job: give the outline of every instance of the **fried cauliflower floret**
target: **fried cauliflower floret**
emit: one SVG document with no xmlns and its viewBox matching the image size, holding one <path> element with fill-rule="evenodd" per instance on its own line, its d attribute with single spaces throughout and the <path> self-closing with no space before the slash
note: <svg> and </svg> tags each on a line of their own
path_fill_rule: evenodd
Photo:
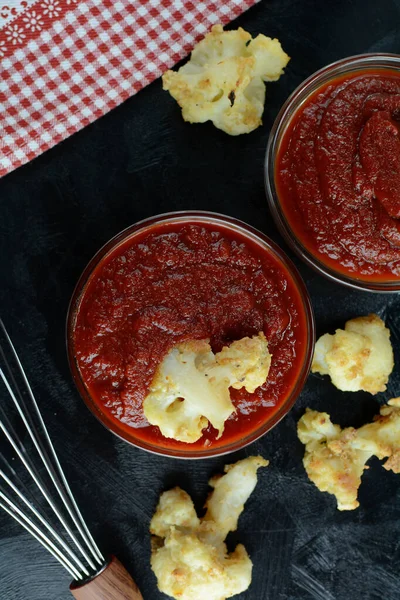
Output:
<svg viewBox="0 0 400 600">
<path fill-rule="evenodd" d="M 160 498 L 156 512 L 152 519 L 150 527 L 152 534 L 162 538 L 166 537 L 172 527 L 178 527 L 190 530 L 195 530 L 200 526 L 200 521 L 197 515 L 192 501 L 189 495 L 184 491 L 177 487 L 163 493 Z"/>
<path fill-rule="evenodd" d="M 243 545 L 238 545 L 232 553 L 228 554 L 224 540 L 228 532 L 236 530 L 238 519 L 244 508 L 244 504 L 257 484 L 257 469 L 269 463 L 261 457 L 249 457 L 225 468 L 226 475 L 210 480 L 210 484 L 214 489 L 206 503 L 207 513 L 203 520 L 198 519 L 190 496 L 178 488 L 163 493 L 150 525 L 150 531 L 153 535 L 152 544 L 151 566 L 157 578 L 159 590 L 178 600 L 223 600 L 246 590 L 251 583 L 252 563 Z"/>
<path fill-rule="evenodd" d="M 215 364 L 203 364 L 202 369 L 211 382 L 222 377 L 231 381 L 230 386 L 236 389 L 240 389 L 244 387 L 251 394 L 266 381 L 269 371 L 271 363 L 271 355 L 268 350 L 268 343 L 264 335 L 261 331 L 257 336 L 243 338 L 234 342 L 229 346 L 225 346 L 220 352 L 215 355 Z"/>
<path fill-rule="evenodd" d="M 387 470 L 391 470 L 395 473 L 400 473 L 400 397 L 389 401 L 387 405 L 382 406 L 380 410 L 380 414 L 376 416 L 373 423 L 365 425 L 357 430 L 357 448 L 360 450 L 370 451 L 381 460 L 385 458 L 387 459 L 382 466 Z"/>
<path fill-rule="evenodd" d="M 358 507 L 357 495 L 366 461 L 371 457 L 371 453 L 359 452 L 352 447 L 351 443 L 357 430 L 350 428 L 342 431 L 338 425 L 332 425 L 328 413 L 320 413 L 308 409 L 298 424 L 298 437 L 306 446 L 303 463 L 308 476 L 321 491 L 336 495 L 338 510 L 351 510 Z M 330 443 L 334 443 L 332 448 Z"/>
<path fill-rule="evenodd" d="M 385 391 L 387 382 L 394 365 L 393 352 L 390 340 L 390 332 L 385 326 L 384 322 L 375 314 L 353 319 L 346 322 L 344 330 L 338 329 L 334 335 L 325 334 L 317 341 L 312 366 L 312 372 L 330 376 L 333 384 L 342 391 L 356 391 L 363 390 L 372 394 Z"/>
<path fill-rule="evenodd" d="M 369 467 L 365 464 L 374 455 L 381 459 L 388 458 L 383 466 L 387 470 L 392 470 L 396 473 L 400 473 L 400 398 L 389 400 L 388 405 L 382 406 L 380 410 L 380 415 L 376 416 L 373 423 L 365 425 L 357 429 L 350 427 L 342 430 L 340 426 L 332 424 L 329 415 L 308 409 L 298 423 L 298 436 L 300 440 L 306 447 L 303 462 L 308 476 L 319 489 L 335 495 L 339 510 L 353 510 L 359 506 L 357 496 L 362 474 Z"/>
<path fill-rule="evenodd" d="M 222 25 L 215 25 L 210 33 L 193 48 L 190 60 L 177 72 L 168 71 L 162 76 L 164 90 L 168 90 L 181 107 L 184 120 L 192 123 L 212 121 L 216 127 L 231 135 L 237 135 L 251 132 L 260 125 L 265 101 L 265 81 L 274 81 L 278 80 L 289 60 L 279 41 L 260 34 L 255 38 L 241 28 L 235 31 L 223 31 Z"/>
<path fill-rule="evenodd" d="M 237 389 L 244 387 L 251 393 L 267 379 L 271 361 L 271 356 L 268 351 L 268 342 L 261 331 L 257 336 L 237 340 L 214 355 L 207 340 L 193 340 L 176 345 L 167 355 L 158 368 L 143 404 L 144 414 L 150 423 L 158 426 L 164 436 L 188 443 L 194 442 L 201 437 L 203 429 L 210 423 L 219 433 L 218 438 L 223 434 L 225 421 L 235 410 L 230 398 L 229 387 Z"/>
<path fill-rule="evenodd" d="M 208 541 L 215 544 L 219 541 L 223 541 L 229 532 L 237 530 L 238 519 L 244 508 L 245 503 L 257 485 L 257 468 L 268 465 L 268 461 L 259 456 L 237 462 L 233 465 L 226 465 L 224 469 L 226 475 L 217 475 L 210 479 L 209 484 L 213 489 L 205 504 L 207 511 L 202 521 L 203 533 Z"/>
</svg>

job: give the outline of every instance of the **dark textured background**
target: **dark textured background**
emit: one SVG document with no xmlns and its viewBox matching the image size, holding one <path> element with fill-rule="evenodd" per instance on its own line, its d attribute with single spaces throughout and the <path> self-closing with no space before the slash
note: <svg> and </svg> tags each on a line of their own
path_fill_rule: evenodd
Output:
<svg viewBox="0 0 400 600">
<path fill-rule="evenodd" d="M 149 455 L 123 443 L 104 430 L 84 406 L 70 379 L 65 350 L 64 325 L 69 299 L 81 271 L 98 248 L 113 235 L 135 221 L 154 214 L 177 209 L 209 209 L 233 215 L 263 230 L 286 249 L 268 214 L 263 186 L 263 159 L 268 133 L 277 111 L 290 92 L 309 74 L 331 61 L 357 53 L 377 51 L 400 52 L 400 0 L 264 0 L 236 22 L 250 31 L 278 37 L 292 58 L 285 76 L 277 83 L 269 85 L 263 127 L 249 135 L 232 138 L 208 125 L 187 125 L 181 120 L 177 106 L 157 81 L 115 111 L 26 166 L 0 180 L 0 311 L 21 355 L 56 446 L 82 510 L 105 552 L 115 552 L 133 573 L 147 600 L 162 600 L 149 565 L 149 522 L 161 490 L 178 483 L 193 495 L 199 507 L 206 497 L 208 476 L 222 468 L 227 458 L 196 462 L 182 462 Z M 333 497 L 319 492 L 307 479 L 301 463 L 303 448 L 296 438 L 295 425 L 306 406 L 326 410 L 342 425 L 359 425 L 378 411 L 379 404 L 400 392 L 399 370 L 397 366 L 386 393 L 375 398 L 364 393 L 346 394 L 338 392 L 327 380 L 312 375 L 292 412 L 263 439 L 228 459 L 232 461 L 250 454 L 262 453 L 272 464 L 261 472 L 258 488 L 249 501 L 234 539 L 244 542 L 254 562 L 253 586 L 237 600 L 395 600 L 400 598 L 400 477 L 384 471 L 376 459 L 364 476 L 360 494 L 361 507 L 353 512 L 339 513 Z M 0 514 L 0 600 L 68 600 L 69 577 L 38 544 L 4 513 Z M 396 349 L 396 365 L 400 364 L 400 297 L 352 292 L 326 281 L 294 259 L 305 279 L 313 301 L 319 333 L 341 326 L 347 318 L 375 311 L 387 320 Z"/>
</svg>

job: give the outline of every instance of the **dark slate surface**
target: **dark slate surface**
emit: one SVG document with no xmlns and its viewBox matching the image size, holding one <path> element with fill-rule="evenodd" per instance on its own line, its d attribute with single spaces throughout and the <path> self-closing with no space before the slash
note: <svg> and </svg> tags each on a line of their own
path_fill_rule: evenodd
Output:
<svg viewBox="0 0 400 600">
<path fill-rule="evenodd" d="M 146 600 L 162 600 L 149 565 L 148 524 L 161 491 L 178 483 L 191 493 L 200 507 L 206 496 L 208 476 L 222 468 L 226 458 L 188 463 L 152 456 L 131 447 L 106 432 L 84 406 L 70 379 L 65 350 L 64 324 L 69 299 L 80 272 L 97 249 L 112 236 L 135 221 L 160 212 L 179 209 L 209 209 L 236 216 L 260 228 L 286 249 L 268 214 L 263 187 L 263 159 L 269 129 L 282 102 L 301 80 L 327 63 L 352 54 L 375 51 L 400 52 L 400 0 L 271 0 L 261 2 L 236 22 L 252 32 L 278 36 L 292 60 L 282 80 L 269 86 L 263 127 L 250 135 L 232 138 L 208 125 L 187 125 L 181 120 L 177 106 L 157 81 L 116 110 L 30 164 L 0 180 L 0 293 L 1 311 L 25 365 L 61 459 L 81 507 L 104 551 L 117 553 L 137 579 Z M 400 596 L 399 554 L 400 514 L 400 477 L 384 471 L 376 460 L 364 477 L 360 493 L 361 508 L 353 512 L 339 513 L 333 497 L 319 492 L 307 479 L 302 466 L 302 446 L 296 439 L 295 424 L 306 406 L 327 410 L 341 425 L 359 425 L 377 412 L 379 404 L 400 392 L 399 370 L 397 366 L 387 392 L 375 398 L 365 394 L 342 394 L 326 380 L 312 375 L 294 409 L 268 436 L 229 459 L 233 460 L 259 452 L 272 461 L 270 467 L 262 471 L 257 489 L 249 501 L 234 539 L 244 542 L 255 564 L 252 587 L 237 600 L 397 600 Z M 0 596 L 2 600 L 68 600 L 69 577 L 38 544 L 4 513 L 0 514 Z M 343 324 L 347 318 L 375 311 L 387 320 L 396 348 L 396 364 L 400 364 L 400 297 L 353 292 L 326 281 L 295 259 L 306 282 L 314 304 L 319 334 Z"/>
</svg>

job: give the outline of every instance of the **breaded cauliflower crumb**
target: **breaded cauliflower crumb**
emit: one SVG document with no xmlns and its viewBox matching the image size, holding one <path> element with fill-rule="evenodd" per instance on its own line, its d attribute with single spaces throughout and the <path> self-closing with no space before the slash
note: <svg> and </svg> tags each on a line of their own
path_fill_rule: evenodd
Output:
<svg viewBox="0 0 400 600">
<path fill-rule="evenodd" d="M 268 342 L 261 331 L 258 335 L 237 340 L 214 355 L 207 340 L 193 340 L 176 345 L 168 354 L 157 369 L 148 394 L 143 403 L 144 414 L 150 423 L 158 426 L 164 436 L 188 443 L 194 442 L 200 438 L 209 421 L 219 432 L 218 438 L 223 434 L 225 421 L 235 410 L 230 398 L 229 387 L 239 389 L 243 387 L 250 393 L 263 384 L 267 378 L 271 362 L 271 356 L 268 350 Z"/>
<path fill-rule="evenodd" d="M 210 480 L 210 484 L 214 489 L 206 502 L 207 512 L 203 519 L 198 519 L 190 496 L 179 488 L 175 488 L 162 494 L 150 526 L 152 536 L 152 547 L 151 566 L 157 578 L 159 590 L 178 600 L 224 600 L 246 590 L 251 583 L 252 563 L 243 545 L 238 545 L 232 553 L 228 554 L 224 541 L 228 532 L 236 530 L 239 517 L 244 508 L 244 504 L 254 489 L 257 482 L 257 469 L 268 465 L 268 461 L 258 456 L 247 458 L 234 464 L 225 467 L 226 474 Z"/>
<path fill-rule="evenodd" d="M 387 470 L 391 470 L 396 473 L 400 473 L 400 397 L 389 401 L 387 405 L 381 407 L 379 415 L 375 417 L 374 422 L 363 426 L 357 429 L 351 427 L 342 430 L 339 425 L 332 424 L 329 415 L 308 409 L 298 423 L 298 437 L 305 446 L 305 454 L 303 463 L 309 478 L 320 490 L 335 495 L 339 510 L 352 510 L 360 506 L 357 497 L 362 475 L 367 468 L 366 463 L 374 455 L 381 459 L 388 458 L 382 466 Z"/>
<path fill-rule="evenodd" d="M 344 330 L 338 329 L 334 335 L 325 334 L 317 341 L 312 366 L 312 372 L 330 376 L 333 384 L 342 391 L 356 391 L 363 390 L 372 394 L 385 391 L 389 376 L 394 366 L 393 352 L 390 340 L 390 332 L 385 326 L 384 322 L 375 314 L 353 319 L 346 322 Z"/>
<path fill-rule="evenodd" d="M 235 31 L 224 31 L 221 24 L 212 27 L 211 32 L 193 48 L 190 60 L 176 72 L 169 70 L 162 77 L 164 90 L 168 90 L 181 107 L 184 120 L 193 123 L 212 121 L 216 127 L 231 135 L 237 135 L 251 132 L 262 124 L 261 117 L 264 109 L 265 95 L 265 81 L 277 81 L 282 74 L 289 58 L 283 50 L 279 41 L 260 34 L 255 38 L 241 28 Z"/>
</svg>

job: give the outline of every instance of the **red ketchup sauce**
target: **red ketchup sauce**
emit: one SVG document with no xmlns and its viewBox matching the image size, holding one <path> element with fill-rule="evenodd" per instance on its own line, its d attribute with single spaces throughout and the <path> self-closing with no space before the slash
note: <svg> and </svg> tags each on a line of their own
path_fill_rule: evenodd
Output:
<svg viewBox="0 0 400 600">
<path fill-rule="evenodd" d="M 84 289 L 78 306 L 72 337 L 73 348 L 80 373 L 88 392 L 100 410 L 135 437 L 161 447 L 195 449 L 224 445 L 246 436 L 277 411 L 293 389 L 302 367 L 307 344 L 306 319 L 301 298 L 292 279 L 281 262 L 266 249 L 241 234 L 219 225 L 184 222 L 155 225 L 150 230 L 136 233 L 118 246 L 98 264 Z M 191 339 L 209 339 L 214 352 L 234 340 L 253 335 L 263 330 L 269 342 L 272 363 L 267 382 L 252 394 L 243 390 L 230 390 L 236 411 L 226 423 L 223 437 L 216 441 L 216 432 L 210 425 L 196 444 L 187 444 L 164 438 L 157 427 L 149 425 L 143 413 L 142 405 L 157 367 L 173 345 Z"/>
<path fill-rule="evenodd" d="M 400 72 L 381 70 L 353 74 L 334 79 L 317 90 L 296 112 L 283 136 L 276 161 L 275 182 L 282 209 L 293 231 L 307 249 L 322 262 L 339 272 L 366 280 L 400 280 L 400 121 Z"/>
</svg>

